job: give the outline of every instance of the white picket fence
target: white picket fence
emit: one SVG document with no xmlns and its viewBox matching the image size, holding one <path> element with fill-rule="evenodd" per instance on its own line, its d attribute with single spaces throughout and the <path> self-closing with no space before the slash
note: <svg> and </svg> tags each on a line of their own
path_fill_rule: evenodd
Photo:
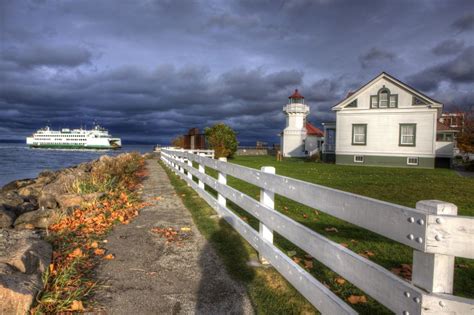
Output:
<svg viewBox="0 0 474 315">
<path fill-rule="evenodd" d="M 352 308 L 276 247 L 273 243 L 273 231 L 278 233 L 378 301 L 396 314 L 474 314 L 474 300 L 453 296 L 454 256 L 474 259 L 474 217 L 457 216 L 457 207 L 453 204 L 435 200 L 419 201 L 414 209 L 282 176 L 276 175 L 274 167 L 264 167 L 260 170 L 245 167 L 180 150 L 162 149 L 161 160 L 183 179 L 257 250 L 262 260 L 269 263 L 277 270 L 311 303 L 323 314 L 357 314 Z M 371 261 L 274 210 L 274 194 L 278 194 L 406 245 L 414 248 L 412 281 L 408 282 Z M 243 180 L 261 188 L 260 202 L 226 184 L 227 175 Z M 226 200 L 230 200 L 260 221 L 260 230 L 256 231 L 226 206 Z M 218 171 L 218 180 L 205 173 L 205 166 Z M 218 192 L 217 200 L 205 190 L 205 184 Z M 193 165 L 193 161 L 199 165 L 197 169 Z M 199 180 L 195 183 L 193 176 Z"/>
</svg>

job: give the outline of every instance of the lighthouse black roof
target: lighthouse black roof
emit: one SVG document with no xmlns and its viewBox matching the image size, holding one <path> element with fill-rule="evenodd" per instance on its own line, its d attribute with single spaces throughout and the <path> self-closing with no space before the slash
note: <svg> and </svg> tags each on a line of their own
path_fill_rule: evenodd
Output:
<svg viewBox="0 0 474 315">
<path fill-rule="evenodd" d="M 294 93 L 287 98 L 292 99 L 304 99 L 304 95 L 303 97 L 299 92 L 298 89 L 295 89 Z"/>
</svg>

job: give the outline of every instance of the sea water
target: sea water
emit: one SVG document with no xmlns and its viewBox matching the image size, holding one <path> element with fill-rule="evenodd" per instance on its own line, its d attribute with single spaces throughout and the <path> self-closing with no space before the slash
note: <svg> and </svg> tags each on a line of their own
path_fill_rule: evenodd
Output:
<svg viewBox="0 0 474 315">
<path fill-rule="evenodd" d="M 68 167 L 84 162 L 96 159 L 103 155 L 109 155 L 114 156 L 121 153 L 135 151 L 141 153 L 151 152 L 153 149 L 153 145 L 124 145 L 120 150 L 77 150 L 37 149 L 29 148 L 26 144 L 20 143 L 0 143 L 0 187 L 14 180 L 28 178 L 35 178 L 42 170 L 56 170 Z"/>
</svg>

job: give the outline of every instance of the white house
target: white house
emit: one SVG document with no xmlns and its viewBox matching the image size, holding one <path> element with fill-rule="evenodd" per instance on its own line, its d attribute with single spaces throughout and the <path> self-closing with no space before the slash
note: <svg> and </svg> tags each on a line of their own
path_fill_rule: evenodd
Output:
<svg viewBox="0 0 474 315">
<path fill-rule="evenodd" d="M 385 71 L 349 95 L 331 109 L 336 112 L 335 145 L 335 159 L 337 164 L 350 164 L 388 166 L 434 168 L 436 154 L 443 145 L 443 156 L 439 155 L 439 158 L 452 158 L 452 151 L 443 144 L 437 142 L 437 120 L 442 111 L 443 104 L 425 95 L 388 74 Z"/>
<path fill-rule="evenodd" d="M 283 111 L 286 115 L 286 127 L 280 135 L 281 137 L 281 145 L 282 155 L 285 157 L 301 157 L 310 156 L 320 151 L 323 140 L 323 132 L 319 129 L 308 122 L 306 118 L 310 111 L 309 106 L 305 104 L 304 98 L 296 88 L 294 93 L 288 97 L 289 101 L 288 104 L 283 107 Z"/>
</svg>

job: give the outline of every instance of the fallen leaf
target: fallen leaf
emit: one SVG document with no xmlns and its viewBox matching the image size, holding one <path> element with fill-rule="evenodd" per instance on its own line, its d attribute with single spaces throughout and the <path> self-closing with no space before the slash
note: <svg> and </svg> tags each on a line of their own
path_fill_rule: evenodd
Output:
<svg viewBox="0 0 474 315">
<path fill-rule="evenodd" d="M 347 298 L 348 302 L 352 304 L 367 303 L 367 300 L 365 296 L 363 295 L 360 296 L 352 295 Z"/>
<path fill-rule="evenodd" d="M 54 269 L 54 264 L 52 263 L 50 264 L 49 265 L 49 272 L 52 273 L 53 273 Z"/>
<path fill-rule="evenodd" d="M 116 257 L 112 254 L 109 254 L 103 257 L 103 258 L 107 260 L 112 260 Z"/>
<path fill-rule="evenodd" d="M 98 243 L 95 241 L 91 243 L 90 247 L 93 248 L 98 248 Z"/>
<path fill-rule="evenodd" d="M 301 258 L 297 257 L 293 257 L 293 261 L 298 264 L 301 262 Z"/>
<path fill-rule="evenodd" d="M 84 311 L 84 308 L 82 302 L 77 300 L 73 300 L 75 301 L 72 301 L 70 309 L 72 311 Z"/>
<path fill-rule="evenodd" d="M 346 281 L 346 280 L 340 277 L 337 277 L 335 280 L 336 283 L 340 285 L 343 285 Z"/>
<path fill-rule="evenodd" d="M 96 250 L 95 248 L 94 254 L 96 255 L 100 255 L 98 256 L 104 255 L 105 251 L 106 250 L 98 248 Z"/>
<path fill-rule="evenodd" d="M 373 252 L 367 250 L 363 252 L 368 256 L 371 257 L 375 255 Z"/>
<path fill-rule="evenodd" d="M 288 207 L 285 206 L 284 208 L 283 206 L 284 210 L 288 210 Z"/>
<path fill-rule="evenodd" d="M 463 269 L 468 268 L 468 265 L 462 264 L 457 264 L 456 267 L 459 268 Z"/>
<path fill-rule="evenodd" d="M 156 197 L 153 199 L 157 201 L 164 199 L 160 196 Z"/>
<path fill-rule="evenodd" d="M 183 194 L 180 196 L 184 197 L 187 195 L 185 194 Z"/>
<path fill-rule="evenodd" d="M 303 217 L 306 219 L 308 216 L 305 214 L 303 214 Z"/>
<path fill-rule="evenodd" d="M 346 243 L 340 243 L 340 245 L 346 248 L 348 248 L 348 244 Z"/>
<path fill-rule="evenodd" d="M 81 257 L 83 254 L 81 248 L 76 248 L 74 251 L 69 254 L 69 257 Z"/>
<path fill-rule="evenodd" d="M 328 227 L 330 228 L 325 228 L 325 231 L 328 232 L 336 232 L 337 233 L 338 232 L 337 228 L 333 227 Z"/>
<path fill-rule="evenodd" d="M 191 231 L 191 228 L 189 227 L 181 227 L 181 229 L 179 230 L 184 231 Z"/>
<path fill-rule="evenodd" d="M 305 260 L 304 262 L 305 268 L 310 269 L 314 268 L 313 267 L 313 261 L 311 260 Z"/>
<path fill-rule="evenodd" d="M 314 210 L 314 214 L 317 215 L 321 214 L 316 210 Z"/>
<path fill-rule="evenodd" d="M 289 257 L 292 257 L 296 255 L 296 251 L 288 251 L 287 254 Z"/>
<path fill-rule="evenodd" d="M 355 244 L 359 242 L 353 239 L 351 239 L 351 242 Z"/>
</svg>

